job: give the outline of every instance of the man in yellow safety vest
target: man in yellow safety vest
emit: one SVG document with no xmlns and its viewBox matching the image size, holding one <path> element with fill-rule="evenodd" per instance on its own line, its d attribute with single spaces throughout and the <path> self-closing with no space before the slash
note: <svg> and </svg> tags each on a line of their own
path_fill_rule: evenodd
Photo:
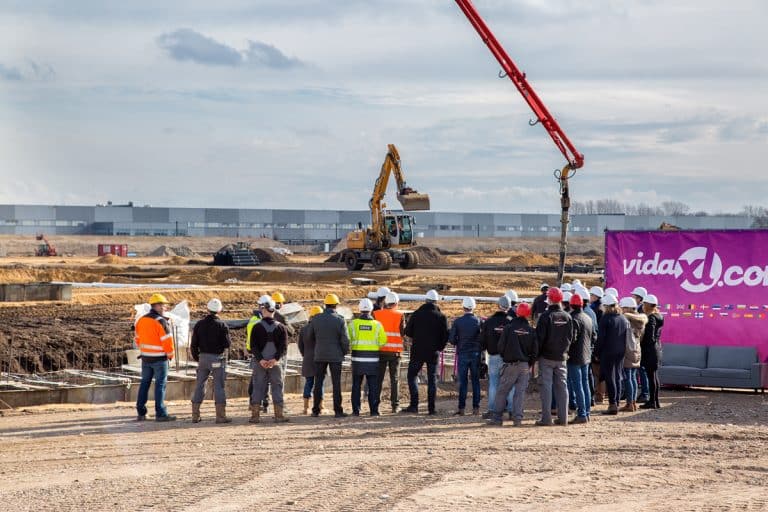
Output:
<svg viewBox="0 0 768 512">
<path fill-rule="evenodd" d="M 387 343 L 387 337 L 382 324 L 371 316 L 374 304 L 366 298 L 360 301 L 359 306 L 360 316 L 348 324 L 348 334 L 350 341 L 352 368 L 352 382 L 351 401 L 354 416 L 359 416 L 361 404 L 361 389 L 363 378 L 366 379 L 369 408 L 371 416 L 378 416 L 379 394 L 378 390 L 379 382 L 378 374 L 379 366 L 379 349 Z"/>
</svg>

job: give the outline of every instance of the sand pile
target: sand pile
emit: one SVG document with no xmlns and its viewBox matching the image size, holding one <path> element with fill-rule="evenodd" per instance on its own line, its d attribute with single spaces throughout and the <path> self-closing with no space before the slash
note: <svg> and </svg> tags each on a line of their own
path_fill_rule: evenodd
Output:
<svg viewBox="0 0 768 512">
<path fill-rule="evenodd" d="M 506 264 L 516 267 L 547 266 L 550 265 L 557 265 L 558 261 L 556 257 L 532 252 L 518 252 L 512 254 L 506 262 Z"/>
<path fill-rule="evenodd" d="M 251 250 L 254 252 L 258 259 L 260 263 L 279 262 L 290 262 L 289 258 L 285 254 L 280 254 L 271 249 L 267 248 L 252 248 Z"/>
<path fill-rule="evenodd" d="M 121 264 L 124 259 L 116 255 L 111 254 L 107 254 L 97 258 L 96 262 L 100 264 Z"/>
<path fill-rule="evenodd" d="M 424 265 L 435 265 L 446 264 L 447 261 L 442 254 L 435 249 L 424 246 L 417 246 L 410 249 L 412 251 L 418 253 L 419 264 Z"/>
<path fill-rule="evenodd" d="M 167 257 L 178 256 L 188 258 L 197 258 L 201 257 L 188 247 L 184 246 L 167 246 L 163 245 L 158 247 L 147 255 L 153 257 Z"/>
</svg>

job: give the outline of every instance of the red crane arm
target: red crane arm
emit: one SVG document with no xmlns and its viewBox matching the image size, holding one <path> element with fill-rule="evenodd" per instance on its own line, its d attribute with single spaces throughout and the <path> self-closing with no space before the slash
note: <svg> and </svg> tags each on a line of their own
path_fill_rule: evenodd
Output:
<svg viewBox="0 0 768 512">
<path fill-rule="evenodd" d="M 502 68 L 524 98 L 537 117 L 537 121 L 532 123 L 540 122 L 547 131 L 557 147 L 567 160 L 570 168 L 574 170 L 582 167 L 584 162 L 584 156 L 579 153 L 528 82 L 525 74 L 520 71 L 490 30 L 470 0 L 456 0 L 456 2 L 478 33 L 480 37 L 500 64 Z"/>
</svg>

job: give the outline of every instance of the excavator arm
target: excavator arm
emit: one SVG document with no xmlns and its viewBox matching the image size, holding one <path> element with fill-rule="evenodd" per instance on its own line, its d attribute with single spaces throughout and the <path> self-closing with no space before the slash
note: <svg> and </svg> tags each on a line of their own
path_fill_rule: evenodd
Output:
<svg viewBox="0 0 768 512">
<path fill-rule="evenodd" d="M 369 202 L 369 206 L 371 211 L 372 225 L 370 236 L 375 246 L 380 247 L 386 234 L 386 229 L 384 225 L 384 209 L 386 205 L 383 201 L 387 188 L 390 175 L 394 175 L 397 188 L 397 198 L 405 211 L 428 210 L 430 206 L 430 200 L 428 194 L 421 194 L 407 186 L 402 168 L 399 154 L 394 144 L 390 144 L 378 177 L 375 182 L 372 196 Z"/>
</svg>

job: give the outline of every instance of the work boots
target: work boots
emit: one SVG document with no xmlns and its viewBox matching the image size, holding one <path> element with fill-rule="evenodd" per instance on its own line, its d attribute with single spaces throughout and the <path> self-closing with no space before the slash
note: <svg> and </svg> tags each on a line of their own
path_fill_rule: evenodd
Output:
<svg viewBox="0 0 768 512">
<path fill-rule="evenodd" d="M 232 419 L 226 416 L 226 404 L 215 404 L 216 416 L 215 423 L 220 424 L 231 423 Z"/>
<path fill-rule="evenodd" d="M 607 410 L 602 412 L 603 415 L 617 415 L 618 413 L 618 404 L 614 403 L 610 403 L 608 408 Z"/>
<path fill-rule="evenodd" d="M 633 402 L 631 401 L 627 401 L 625 405 L 620 409 L 620 411 L 625 412 L 631 412 L 634 410 L 633 407 Z"/>
<path fill-rule="evenodd" d="M 192 420 L 190 420 L 194 423 L 199 423 L 201 420 L 200 412 L 201 404 L 199 403 L 192 403 Z"/>
<path fill-rule="evenodd" d="M 290 420 L 284 416 L 284 405 L 273 404 L 274 412 L 274 423 L 284 423 Z"/>
<path fill-rule="evenodd" d="M 303 401 L 304 406 L 303 413 L 305 415 L 307 415 L 309 412 L 309 405 L 310 399 L 308 398 L 304 398 Z"/>
<path fill-rule="evenodd" d="M 252 405 L 250 406 L 251 412 L 251 418 L 249 419 L 249 423 L 256 424 L 260 423 L 260 416 L 261 406 L 262 405 L 258 404 L 256 405 Z"/>
</svg>

